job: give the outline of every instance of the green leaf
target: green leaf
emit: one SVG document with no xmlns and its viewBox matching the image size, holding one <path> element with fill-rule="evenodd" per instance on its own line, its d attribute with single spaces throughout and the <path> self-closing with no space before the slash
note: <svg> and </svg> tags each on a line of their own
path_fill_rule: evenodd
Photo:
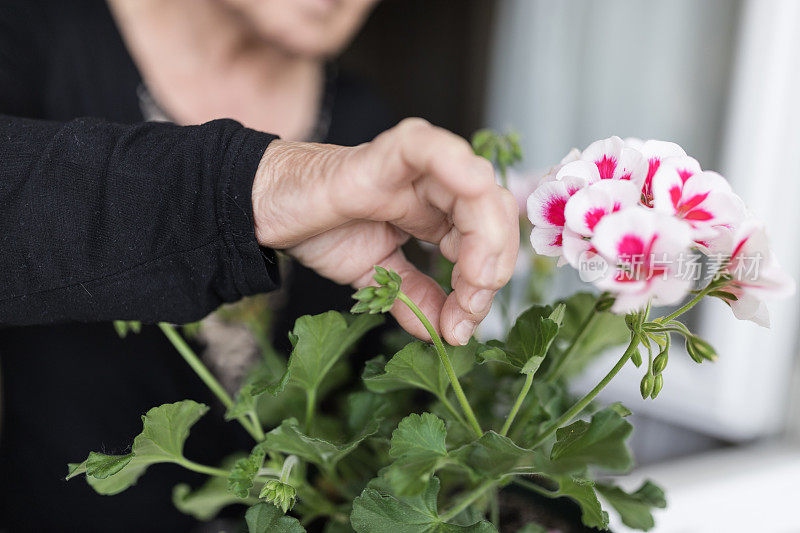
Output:
<svg viewBox="0 0 800 533">
<path fill-rule="evenodd" d="M 392 435 L 389 455 L 396 458 L 404 455 L 421 453 L 438 455 L 442 456 L 447 454 L 445 443 L 446 437 L 445 425 L 443 421 L 430 413 L 423 413 L 422 415 L 412 414 L 402 420 Z"/>
<path fill-rule="evenodd" d="M 374 419 L 381 418 L 383 414 L 388 408 L 388 400 L 383 396 L 367 391 L 359 391 L 350 394 L 347 399 L 347 405 L 346 409 L 347 417 L 347 426 L 351 434 L 358 434 L 365 428 L 371 424 Z"/>
<path fill-rule="evenodd" d="M 580 506 L 582 515 L 581 518 L 583 524 L 589 527 L 604 529 L 608 528 L 609 520 L 608 513 L 603 510 L 595 492 L 595 487 L 594 482 L 585 479 L 566 476 L 552 477 L 550 478 L 557 483 L 559 487 L 557 491 L 553 492 L 551 497 L 568 497 L 573 500 Z"/>
<path fill-rule="evenodd" d="M 392 435 L 389 455 L 396 459 L 384 472 L 393 490 L 400 495 L 416 494 L 422 491 L 428 484 L 431 475 L 442 463 L 447 456 L 445 423 L 441 419 L 429 413 L 423 413 L 422 415 L 412 414 L 402 420 Z"/>
<path fill-rule="evenodd" d="M 319 315 L 308 315 L 301 317 L 296 321 L 290 337 L 293 341 L 293 347 L 286 372 L 277 386 L 273 388 L 273 393 L 281 392 L 287 383 L 292 383 L 308 391 L 316 390 L 326 375 L 335 364 L 366 332 L 382 323 L 384 319 L 379 315 L 359 315 L 348 323 L 343 315 L 333 310 Z"/>
<path fill-rule="evenodd" d="M 248 457 L 237 460 L 230 472 L 228 479 L 228 489 L 239 498 L 246 498 L 253 486 L 253 480 L 263 465 L 267 450 L 267 446 L 263 441 L 254 447 Z"/>
<path fill-rule="evenodd" d="M 525 409 L 522 419 L 523 420 L 522 433 L 523 437 L 518 441 L 524 445 L 534 441 L 543 429 L 556 420 L 571 406 L 570 397 L 562 384 L 543 381 L 536 384 L 529 395 L 530 402 Z"/>
<path fill-rule="evenodd" d="M 433 347 L 420 341 L 416 341 L 407 345 L 394 355 L 381 372 L 379 368 L 379 358 L 369 361 L 362 377 L 368 390 L 380 393 L 411 387 L 426 390 L 439 397 L 444 397 L 450 385 L 448 377 Z M 471 370 L 475 361 L 475 355 L 479 348 L 479 344 L 473 340 L 468 345 L 456 347 L 448 346 L 446 347 L 457 376 L 462 376 Z"/>
<path fill-rule="evenodd" d="M 107 455 L 91 451 L 85 463 L 86 471 L 91 473 L 92 476 L 99 479 L 104 479 L 117 473 L 130 463 L 134 456 L 133 453 L 122 455 Z"/>
<path fill-rule="evenodd" d="M 100 494 L 112 495 L 123 491 L 136 483 L 138 479 L 150 465 L 158 463 L 179 463 L 183 461 L 183 445 L 189 434 L 190 429 L 208 410 L 208 406 L 189 400 L 185 400 L 180 402 L 162 405 L 149 410 L 142 418 L 144 430 L 134 438 L 131 454 L 115 456 L 92 452 L 83 463 L 69 465 L 68 480 L 81 473 L 86 473 L 87 482 Z"/>
<path fill-rule="evenodd" d="M 619 514 L 624 524 L 632 528 L 646 531 L 654 527 L 655 523 L 651 512 L 652 508 L 666 508 L 666 499 L 662 489 L 648 480 L 643 483 L 641 487 L 631 494 L 614 485 L 598 483 L 595 488 Z"/>
<path fill-rule="evenodd" d="M 273 505 L 262 502 L 251 507 L 246 511 L 245 518 L 249 533 L 302 533 L 306 531 L 297 519 L 289 516 L 285 516 L 282 511 Z"/>
<path fill-rule="evenodd" d="M 438 514 L 437 498 L 439 490 L 439 480 L 434 477 L 430 481 L 423 492 L 417 496 L 408 498 L 399 498 L 379 489 L 372 485 L 367 488 L 354 501 L 350 520 L 354 530 L 358 533 L 490 533 L 497 531 L 489 522 L 482 520 L 466 526 L 443 521 Z"/>
<path fill-rule="evenodd" d="M 525 311 L 517 320 L 509 333 L 503 349 L 491 349 L 479 354 L 484 360 L 493 359 L 507 364 L 517 369 L 523 374 L 532 374 L 536 372 L 543 361 L 551 344 L 558 333 L 565 311 L 565 304 L 561 304 L 554 309 L 548 306 L 534 306 Z"/>
<path fill-rule="evenodd" d="M 338 461 L 354 450 L 363 440 L 377 432 L 380 423 L 379 419 L 374 419 L 360 434 L 350 441 L 342 444 L 335 444 L 326 440 L 309 436 L 300 431 L 296 419 L 287 419 L 280 426 L 267 433 L 263 442 L 264 447 L 268 450 L 295 455 L 319 466 L 326 471 L 331 471 Z"/>
<path fill-rule="evenodd" d="M 626 443 L 634 427 L 620 415 L 620 406 L 611 406 L 594 414 L 589 422 L 580 420 L 557 430 L 555 443 L 551 452 L 551 458 L 555 467 L 564 471 L 581 471 L 590 464 L 612 471 L 624 471 L 632 467 L 632 455 Z"/>
<path fill-rule="evenodd" d="M 499 435 L 493 431 L 488 431 L 476 440 L 450 452 L 451 458 L 466 466 L 477 476 L 491 478 L 499 476 L 510 471 L 525 458 L 534 458 L 536 454 L 531 450 L 519 447 L 507 437 Z"/>
<path fill-rule="evenodd" d="M 248 373 L 235 398 L 234 403 L 225 413 L 225 420 L 233 420 L 250 413 L 256 413 L 256 403 L 261 396 L 269 390 L 280 386 L 280 381 L 285 374 L 285 365 L 275 360 L 277 358 L 266 358 Z"/>
</svg>

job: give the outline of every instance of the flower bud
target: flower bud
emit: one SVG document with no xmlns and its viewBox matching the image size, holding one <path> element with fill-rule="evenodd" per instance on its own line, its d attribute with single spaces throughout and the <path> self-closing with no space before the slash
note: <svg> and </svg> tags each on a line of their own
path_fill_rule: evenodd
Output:
<svg viewBox="0 0 800 533">
<path fill-rule="evenodd" d="M 599 312 L 607 311 L 614 305 L 615 299 L 611 294 L 603 293 L 595 304 L 595 309 Z"/>
<path fill-rule="evenodd" d="M 668 360 L 668 353 L 666 348 L 664 348 L 655 359 L 653 362 L 653 374 L 657 376 L 661 374 L 666 367 Z"/>
<path fill-rule="evenodd" d="M 651 399 L 655 399 L 663 388 L 663 374 L 659 374 L 654 377 L 653 389 L 650 395 Z"/>
<path fill-rule="evenodd" d="M 296 500 L 296 491 L 294 487 L 277 479 L 271 479 L 266 482 L 259 495 L 259 498 L 263 498 L 266 502 L 271 503 L 280 508 L 285 513 L 293 507 Z"/>
<path fill-rule="evenodd" d="M 692 359 L 698 363 L 702 363 L 703 360 L 716 361 L 718 357 L 712 346 L 704 340 L 696 336 L 686 337 L 686 349 Z"/>
<path fill-rule="evenodd" d="M 654 385 L 654 379 L 653 375 L 648 373 L 642 379 L 640 385 L 640 390 L 642 398 L 645 399 L 652 393 Z"/>
<path fill-rule="evenodd" d="M 358 301 L 351 309 L 351 313 L 367 313 L 372 314 L 388 312 L 391 308 L 400 291 L 400 287 L 402 281 L 400 277 L 395 271 L 376 266 L 374 266 L 376 273 L 372 278 L 380 285 L 365 287 L 356 292 L 352 297 Z"/>
<path fill-rule="evenodd" d="M 633 351 L 631 355 L 631 360 L 633 363 L 637 368 L 641 366 L 642 362 L 642 357 L 638 347 L 638 345 Z"/>
</svg>

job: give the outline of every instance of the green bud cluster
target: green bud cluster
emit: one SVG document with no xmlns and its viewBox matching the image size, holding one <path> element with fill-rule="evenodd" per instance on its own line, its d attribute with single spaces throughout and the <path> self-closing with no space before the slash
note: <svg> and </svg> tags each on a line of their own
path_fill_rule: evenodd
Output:
<svg viewBox="0 0 800 533">
<path fill-rule="evenodd" d="M 296 500 L 296 491 L 294 487 L 277 479 L 272 479 L 267 481 L 259 494 L 259 498 L 263 498 L 267 503 L 272 503 L 279 508 L 285 513 L 293 507 Z"/>
<path fill-rule="evenodd" d="M 522 153 L 520 142 L 519 134 L 515 132 L 510 132 L 506 134 L 501 134 L 489 129 L 484 129 L 476 132 L 473 136 L 472 141 L 472 145 L 474 153 L 487 159 L 499 168 L 502 174 L 505 175 L 506 169 L 518 162 L 522 160 Z"/>
<path fill-rule="evenodd" d="M 356 292 L 352 297 L 358 301 L 351 309 L 351 313 L 364 313 L 375 314 L 388 312 L 391 308 L 400 291 L 401 281 L 401 277 L 393 270 L 388 270 L 379 266 L 374 266 L 376 273 L 373 278 L 379 285 L 365 287 Z"/>
<path fill-rule="evenodd" d="M 705 360 L 716 361 L 718 357 L 713 347 L 706 341 L 696 336 L 686 336 L 685 343 L 686 349 L 692 359 L 697 363 L 701 363 Z"/>
</svg>

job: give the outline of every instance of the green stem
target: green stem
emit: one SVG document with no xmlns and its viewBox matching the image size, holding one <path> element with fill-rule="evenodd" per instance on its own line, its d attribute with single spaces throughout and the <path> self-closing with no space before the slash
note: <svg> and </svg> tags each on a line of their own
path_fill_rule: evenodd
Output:
<svg viewBox="0 0 800 533">
<path fill-rule="evenodd" d="M 460 412 L 456 410 L 452 403 L 444 396 L 440 396 L 439 399 L 445 407 L 454 417 L 459 422 L 469 428 L 470 427 L 464 419 Z"/>
<path fill-rule="evenodd" d="M 229 471 L 197 463 L 188 459 L 184 458 L 177 464 L 189 470 L 203 474 L 218 477 L 227 478 L 229 475 Z"/>
<path fill-rule="evenodd" d="M 298 462 L 297 456 L 293 455 L 289 455 L 285 460 L 283 465 L 279 479 L 281 483 L 287 483 L 290 475 L 293 468 Z"/>
<path fill-rule="evenodd" d="M 316 400 L 316 389 L 307 389 L 306 398 L 305 428 L 306 434 L 310 434 L 311 429 L 314 417 L 315 408 Z"/>
<path fill-rule="evenodd" d="M 513 478 L 513 483 L 520 486 L 549 498 L 554 498 L 558 496 L 557 492 L 551 491 L 539 486 L 529 481 L 517 478 Z"/>
<path fill-rule="evenodd" d="M 439 515 L 441 521 L 446 522 L 454 518 L 468 507 L 489 490 L 494 488 L 501 480 L 489 480 L 484 482 L 475 489 L 465 495 L 463 499 L 445 512 Z"/>
<path fill-rule="evenodd" d="M 178 352 L 205 384 L 228 410 L 232 407 L 233 401 L 223 387 L 203 363 L 200 359 L 177 331 L 173 325 L 166 323 L 160 322 L 159 327 Z M 263 429 L 260 433 L 244 415 L 236 419 L 253 438 L 260 442 L 264 438 Z"/>
<path fill-rule="evenodd" d="M 704 297 L 710 292 L 717 288 L 713 281 L 698 293 L 694 298 L 672 313 L 666 316 L 662 317 L 656 320 L 663 322 L 668 322 L 676 318 L 689 310 L 697 304 Z"/>
<path fill-rule="evenodd" d="M 598 385 L 577 402 L 555 422 L 536 438 L 534 442 L 530 444 L 529 448 L 535 448 L 541 444 L 553 433 L 559 428 L 567 424 L 585 408 L 608 384 L 618 373 L 631 357 L 634 351 L 638 349 L 639 339 L 638 335 L 632 334 L 631 342 L 618 362 L 598 384 Z"/>
<path fill-rule="evenodd" d="M 468 401 L 459 381 L 442 341 L 439 335 L 429 320 L 414 302 L 406 295 L 402 292 L 399 292 L 397 298 L 409 307 L 413 313 L 417 316 L 429 334 L 433 342 L 434 347 L 447 374 L 450 382 L 467 420 L 478 437 L 482 436 L 483 432 Z"/>
<path fill-rule="evenodd" d="M 263 428 L 259 419 L 257 415 L 254 411 L 249 411 L 247 414 L 254 431 L 253 437 L 259 442 L 264 440 L 265 434 Z"/>
<path fill-rule="evenodd" d="M 521 389 L 511 410 L 508 415 L 504 424 L 500 432 L 501 436 L 506 436 L 526 397 L 530 390 L 535 373 L 531 372 L 526 375 L 525 381 Z"/>
<path fill-rule="evenodd" d="M 497 530 L 500 531 L 500 519 L 499 498 L 498 491 L 494 491 L 491 496 L 490 505 L 490 520 Z"/>
<path fill-rule="evenodd" d="M 584 337 L 599 314 L 595 305 L 581 324 L 571 343 L 555 364 L 550 370 L 546 378 L 547 382 L 554 382 L 560 375 L 564 369 L 567 361 L 579 343 Z"/>
</svg>

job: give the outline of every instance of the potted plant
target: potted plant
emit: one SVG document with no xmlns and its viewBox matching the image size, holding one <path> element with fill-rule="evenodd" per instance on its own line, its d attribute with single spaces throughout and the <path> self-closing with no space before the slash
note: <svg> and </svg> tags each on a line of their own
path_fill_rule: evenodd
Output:
<svg viewBox="0 0 800 533">
<path fill-rule="evenodd" d="M 400 276 L 376 265 L 375 285 L 357 291 L 351 315 L 331 312 L 299 318 L 289 334 L 293 350 L 286 358 L 275 353 L 262 338 L 264 357 L 231 398 L 172 324 L 159 324 L 165 335 L 227 409 L 226 418 L 242 425 L 253 438 L 253 447 L 217 465 L 198 464 L 182 451 L 191 428 L 209 407 L 190 400 L 154 407 L 143 416 L 143 428 L 126 455 L 91 452 L 83 462 L 69 465 L 68 479 L 82 474 L 97 493 L 120 494 L 156 463 L 174 463 L 210 477 L 200 488 L 178 485 L 172 496 L 177 509 L 206 521 L 227 505 L 242 504 L 250 532 L 352 531 L 362 532 L 535 532 L 558 526 L 547 517 L 521 513 L 530 503 L 566 499 L 576 504 L 584 527 L 607 529 L 610 507 L 630 527 L 646 530 L 654 525 L 651 509 L 667 505 L 663 491 L 650 480 L 631 493 L 617 487 L 609 474 L 628 472 L 634 462 L 627 444 L 633 428 L 622 404 L 599 405 L 593 400 L 627 363 L 642 369 L 641 397 L 655 399 L 662 390 L 671 344 L 680 338 L 696 363 L 717 359 L 713 348 L 681 322 L 682 315 L 705 297 L 722 299 L 739 318 L 766 324 L 763 295 L 787 295 L 795 288 L 769 250 L 763 229 L 720 175 L 705 171 L 676 144 L 613 137 L 572 152 L 543 178 L 526 202 L 535 252 L 572 266 L 599 289 L 545 305 L 535 303 L 519 315 L 501 339 L 450 346 L 443 343 L 432 323 L 403 291 Z M 341 386 L 347 355 L 395 304 L 407 306 L 426 328 L 433 343 L 414 340 L 366 361 L 354 386 Z M 595 387 L 576 398 L 568 391 L 567 379 L 591 357 L 618 346 L 619 358 Z M 516 138 L 483 131 L 474 138 L 475 151 L 493 160 L 505 181 L 505 169 L 520 158 Z M 116 323 L 121 335 L 139 327 L 134 323 Z M 677 306 L 658 313 L 656 306 Z"/>
</svg>

